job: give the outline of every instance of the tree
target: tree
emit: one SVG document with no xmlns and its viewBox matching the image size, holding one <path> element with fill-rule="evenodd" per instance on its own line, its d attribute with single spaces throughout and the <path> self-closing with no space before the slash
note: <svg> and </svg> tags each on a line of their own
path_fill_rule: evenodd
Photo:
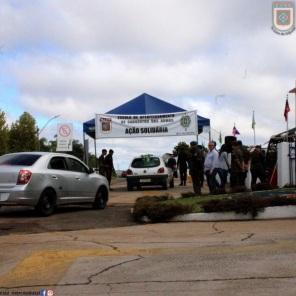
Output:
<svg viewBox="0 0 296 296">
<path fill-rule="evenodd" d="M 43 137 L 39 139 L 39 143 L 40 151 L 44 151 L 47 152 L 51 151 L 50 148 L 50 146 L 47 139 L 44 137 Z"/>
<path fill-rule="evenodd" d="M 78 141 L 80 140 L 76 140 L 74 139 L 72 143 L 73 144 L 73 148 L 71 153 L 70 151 L 69 154 L 73 155 L 82 160 L 83 160 L 84 153 L 84 149 L 83 145 Z"/>
<path fill-rule="evenodd" d="M 6 122 L 6 117 L 4 112 L 2 111 L 0 111 L 0 155 L 2 155 L 8 152 L 8 135 L 9 131 L 8 126 Z"/>
<path fill-rule="evenodd" d="M 190 148 L 188 144 L 185 142 L 179 142 L 174 148 L 174 150 L 176 150 L 178 154 L 180 151 L 185 151 L 186 153 L 189 152 L 189 148 Z"/>
<path fill-rule="evenodd" d="M 36 123 L 35 119 L 27 112 L 24 112 L 16 122 L 12 124 L 9 134 L 9 149 L 11 152 L 32 151 L 36 151 L 38 148 L 38 139 Z"/>
</svg>

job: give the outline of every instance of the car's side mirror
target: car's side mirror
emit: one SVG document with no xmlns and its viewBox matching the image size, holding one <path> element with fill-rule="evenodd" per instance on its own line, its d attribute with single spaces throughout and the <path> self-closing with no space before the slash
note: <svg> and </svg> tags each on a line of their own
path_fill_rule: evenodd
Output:
<svg viewBox="0 0 296 296">
<path fill-rule="evenodd" d="M 91 174 L 95 172 L 93 168 L 91 166 L 88 171 L 89 174 Z"/>
</svg>

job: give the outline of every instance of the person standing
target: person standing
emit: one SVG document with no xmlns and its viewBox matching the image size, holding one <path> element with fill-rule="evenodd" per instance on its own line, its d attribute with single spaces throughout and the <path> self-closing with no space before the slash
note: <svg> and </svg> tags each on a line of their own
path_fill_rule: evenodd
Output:
<svg viewBox="0 0 296 296">
<path fill-rule="evenodd" d="M 220 149 L 218 157 L 214 166 L 215 166 L 213 173 L 213 178 L 217 177 L 216 176 L 216 174 L 218 174 L 221 182 L 220 181 L 220 186 L 219 186 L 222 192 L 220 193 L 224 193 L 225 191 L 225 186 L 227 182 L 228 171 L 230 170 L 230 165 L 228 160 L 227 149 L 226 145 L 224 144 L 223 144 Z"/>
<path fill-rule="evenodd" d="M 170 188 L 173 188 L 174 186 L 174 178 L 178 176 L 176 176 L 177 174 L 177 162 L 175 158 L 176 156 L 176 151 L 173 151 L 173 152 L 172 156 L 171 154 L 167 162 L 167 166 L 171 171 L 171 172 L 173 175 L 173 177 L 170 183 Z"/>
<path fill-rule="evenodd" d="M 204 171 L 207 179 L 207 183 L 209 188 L 210 193 L 214 193 L 217 186 L 218 186 L 217 182 L 213 173 L 215 166 L 215 164 L 218 158 L 218 153 L 216 149 L 216 142 L 214 141 L 210 141 L 208 145 L 209 151 L 206 156 L 205 158 L 204 165 Z"/>
<path fill-rule="evenodd" d="M 113 171 L 115 171 L 113 163 L 113 156 L 114 152 L 111 148 L 105 158 L 105 163 L 106 177 L 108 181 L 110 189 L 111 191 L 111 183 L 112 175 Z"/>
<path fill-rule="evenodd" d="M 256 185 L 257 181 L 258 177 L 260 181 L 262 183 L 266 182 L 265 181 L 265 162 L 264 155 L 262 152 L 260 144 L 255 147 L 255 149 L 251 154 L 251 168 L 252 182 L 252 186 Z"/>
<path fill-rule="evenodd" d="M 202 151 L 199 147 L 198 149 L 197 142 L 193 140 L 190 144 L 189 156 L 188 160 L 189 166 L 189 170 L 192 180 L 193 185 L 193 189 L 196 194 L 201 195 L 201 184 L 200 175 L 201 177 L 200 171 L 202 170 L 203 166 L 203 158 Z"/>
<path fill-rule="evenodd" d="M 99 173 L 100 174 L 104 176 L 106 176 L 105 158 L 107 154 L 107 150 L 106 149 L 102 149 L 102 152 L 99 158 L 98 157 Z"/>
<path fill-rule="evenodd" d="M 242 175 L 244 171 L 244 163 L 243 152 L 241 148 L 239 143 L 237 141 L 232 143 L 231 163 L 231 185 L 233 188 L 242 186 Z"/>
<path fill-rule="evenodd" d="M 179 186 L 186 186 L 187 178 L 187 171 L 188 167 L 187 162 L 188 156 L 184 148 L 181 148 L 178 154 L 177 167 L 179 170 L 180 178 L 180 182 Z"/>
</svg>

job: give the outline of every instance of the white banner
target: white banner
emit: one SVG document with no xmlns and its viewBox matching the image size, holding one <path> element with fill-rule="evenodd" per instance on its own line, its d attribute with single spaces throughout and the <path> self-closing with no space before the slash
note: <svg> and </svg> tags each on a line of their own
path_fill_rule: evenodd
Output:
<svg viewBox="0 0 296 296">
<path fill-rule="evenodd" d="M 96 139 L 103 138 L 122 138 L 145 137 L 181 136 L 188 135 L 197 135 L 197 116 L 196 111 L 186 111 L 186 112 L 140 115 L 127 115 L 105 114 L 96 114 Z"/>
<path fill-rule="evenodd" d="M 72 151 L 73 133 L 73 124 L 71 123 L 65 123 L 63 124 L 58 124 L 57 129 L 57 147 L 56 151 L 62 152 L 63 151 Z"/>
</svg>

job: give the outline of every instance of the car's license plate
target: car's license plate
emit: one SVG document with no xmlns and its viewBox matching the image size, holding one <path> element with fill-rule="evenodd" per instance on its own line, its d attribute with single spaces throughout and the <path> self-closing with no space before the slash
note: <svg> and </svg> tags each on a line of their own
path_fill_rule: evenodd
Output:
<svg viewBox="0 0 296 296">
<path fill-rule="evenodd" d="M 141 179 L 141 183 L 150 183 L 151 181 L 151 179 Z"/>
<path fill-rule="evenodd" d="M 9 193 L 0 193 L 0 201 L 6 201 L 8 199 L 9 195 Z"/>
</svg>

